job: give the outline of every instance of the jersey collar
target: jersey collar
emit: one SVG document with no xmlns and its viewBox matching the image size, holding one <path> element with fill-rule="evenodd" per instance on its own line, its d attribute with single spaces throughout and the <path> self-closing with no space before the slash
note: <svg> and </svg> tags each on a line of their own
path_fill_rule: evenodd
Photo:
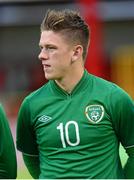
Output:
<svg viewBox="0 0 134 180">
<path fill-rule="evenodd" d="M 70 94 L 57 85 L 57 84 L 54 80 L 50 80 L 50 85 L 54 94 L 59 95 L 66 97 L 67 96 L 71 96 L 71 97 L 79 93 L 80 93 L 86 89 L 89 83 L 90 78 L 88 77 L 90 77 L 88 72 L 86 71 L 88 70 L 84 70 L 84 73 L 82 77 L 78 83 L 76 85 Z"/>
</svg>

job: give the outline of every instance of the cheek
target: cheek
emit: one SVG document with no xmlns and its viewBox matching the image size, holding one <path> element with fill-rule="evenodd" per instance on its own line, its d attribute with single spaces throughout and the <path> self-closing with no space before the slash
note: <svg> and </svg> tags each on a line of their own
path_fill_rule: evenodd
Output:
<svg viewBox="0 0 134 180">
<path fill-rule="evenodd" d="M 71 58 L 71 54 L 70 56 L 69 52 L 65 52 L 60 56 L 60 60 L 63 62 L 65 63 L 63 64 L 67 64 L 65 65 L 70 64 Z"/>
<path fill-rule="evenodd" d="M 71 57 L 69 53 L 67 52 L 64 52 L 60 53 L 56 53 L 51 56 L 51 60 L 54 62 L 52 63 L 59 67 L 62 68 L 68 67 L 71 63 Z"/>
</svg>

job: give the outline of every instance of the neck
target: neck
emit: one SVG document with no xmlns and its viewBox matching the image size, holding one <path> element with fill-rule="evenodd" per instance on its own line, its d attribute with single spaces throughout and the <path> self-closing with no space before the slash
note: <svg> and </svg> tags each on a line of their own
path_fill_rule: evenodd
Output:
<svg viewBox="0 0 134 180">
<path fill-rule="evenodd" d="M 69 93 L 71 93 L 74 88 L 80 80 L 82 78 L 84 71 L 84 69 L 78 69 L 80 70 L 76 69 L 74 73 L 74 71 L 70 74 L 69 74 L 65 77 L 64 78 L 59 80 L 55 80 L 55 81 L 58 85 L 59 86 L 64 90 Z"/>
</svg>

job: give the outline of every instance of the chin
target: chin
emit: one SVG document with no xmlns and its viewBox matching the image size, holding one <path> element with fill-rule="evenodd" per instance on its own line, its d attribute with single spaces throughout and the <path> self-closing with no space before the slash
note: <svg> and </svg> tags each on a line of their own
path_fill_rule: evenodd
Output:
<svg viewBox="0 0 134 180">
<path fill-rule="evenodd" d="M 58 77 L 60 77 L 58 73 L 54 73 L 50 72 L 52 73 L 48 72 L 50 73 L 46 72 L 44 74 L 46 79 L 49 80 L 56 80 L 60 78 Z"/>
<path fill-rule="evenodd" d="M 48 80 L 55 80 L 55 77 L 51 75 L 45 74 L 45 78 Z"/>
</svg>

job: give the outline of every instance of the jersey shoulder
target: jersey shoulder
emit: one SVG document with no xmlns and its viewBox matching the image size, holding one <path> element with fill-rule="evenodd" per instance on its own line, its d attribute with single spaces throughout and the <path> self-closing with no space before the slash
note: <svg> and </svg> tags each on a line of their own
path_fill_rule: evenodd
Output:
<svg viewBox="0 0 134 180">
<path fill-rule="evenodd" d="M 96 90 L 97 88 L 98 93 L 101 93 L 102 95 L 111 97 L 111 99 L 115 99 L 119 101 L 124 99 L 125 100 L 131 99 L 132 101 L 132 99 L 128 93 L 118 85 L 113 82 L 111 82 L 102 78 L 92 75 L 91 76 L 93 82 L 93 86 Z"/>
<path fill-rule="evenodd" d="M 108 91 L 109 89 L 110 93 L 112 91 L 124 92 L 123 93 L 125 92 L 123 89 L 113 82 L 106 80 L 100 77 L 94 76 L 96 75 L 91 75 L 92 80 L 94 85 L 98 86 L 98 87 L 102 89 L 100 90 L 104 90 Z"/>
<path fill-rule="evenodd" d="M 116 88 L 120 87 L 116 84 L 110 81 L 104 79 L 100 77 L 90 74 L 90 75 L 92 79 L 93 83 L 96 83 L 96 85 L 100 85 L 100 86 L 105 88 L 109 88 L 114 89 L 112 88 Z"/>
<path fill-rule="evenodd" d="M 36 98 L 41 98 L 49 94 L 50 94 L 51 90 L 50 92 L 50 84 L 48 81 L 46 84 L 42 86 L 38 89 L 32 92 L 28 95 L 24 98 L 26 99 L 29 100 L 38 99 Z"/>
</svg>

